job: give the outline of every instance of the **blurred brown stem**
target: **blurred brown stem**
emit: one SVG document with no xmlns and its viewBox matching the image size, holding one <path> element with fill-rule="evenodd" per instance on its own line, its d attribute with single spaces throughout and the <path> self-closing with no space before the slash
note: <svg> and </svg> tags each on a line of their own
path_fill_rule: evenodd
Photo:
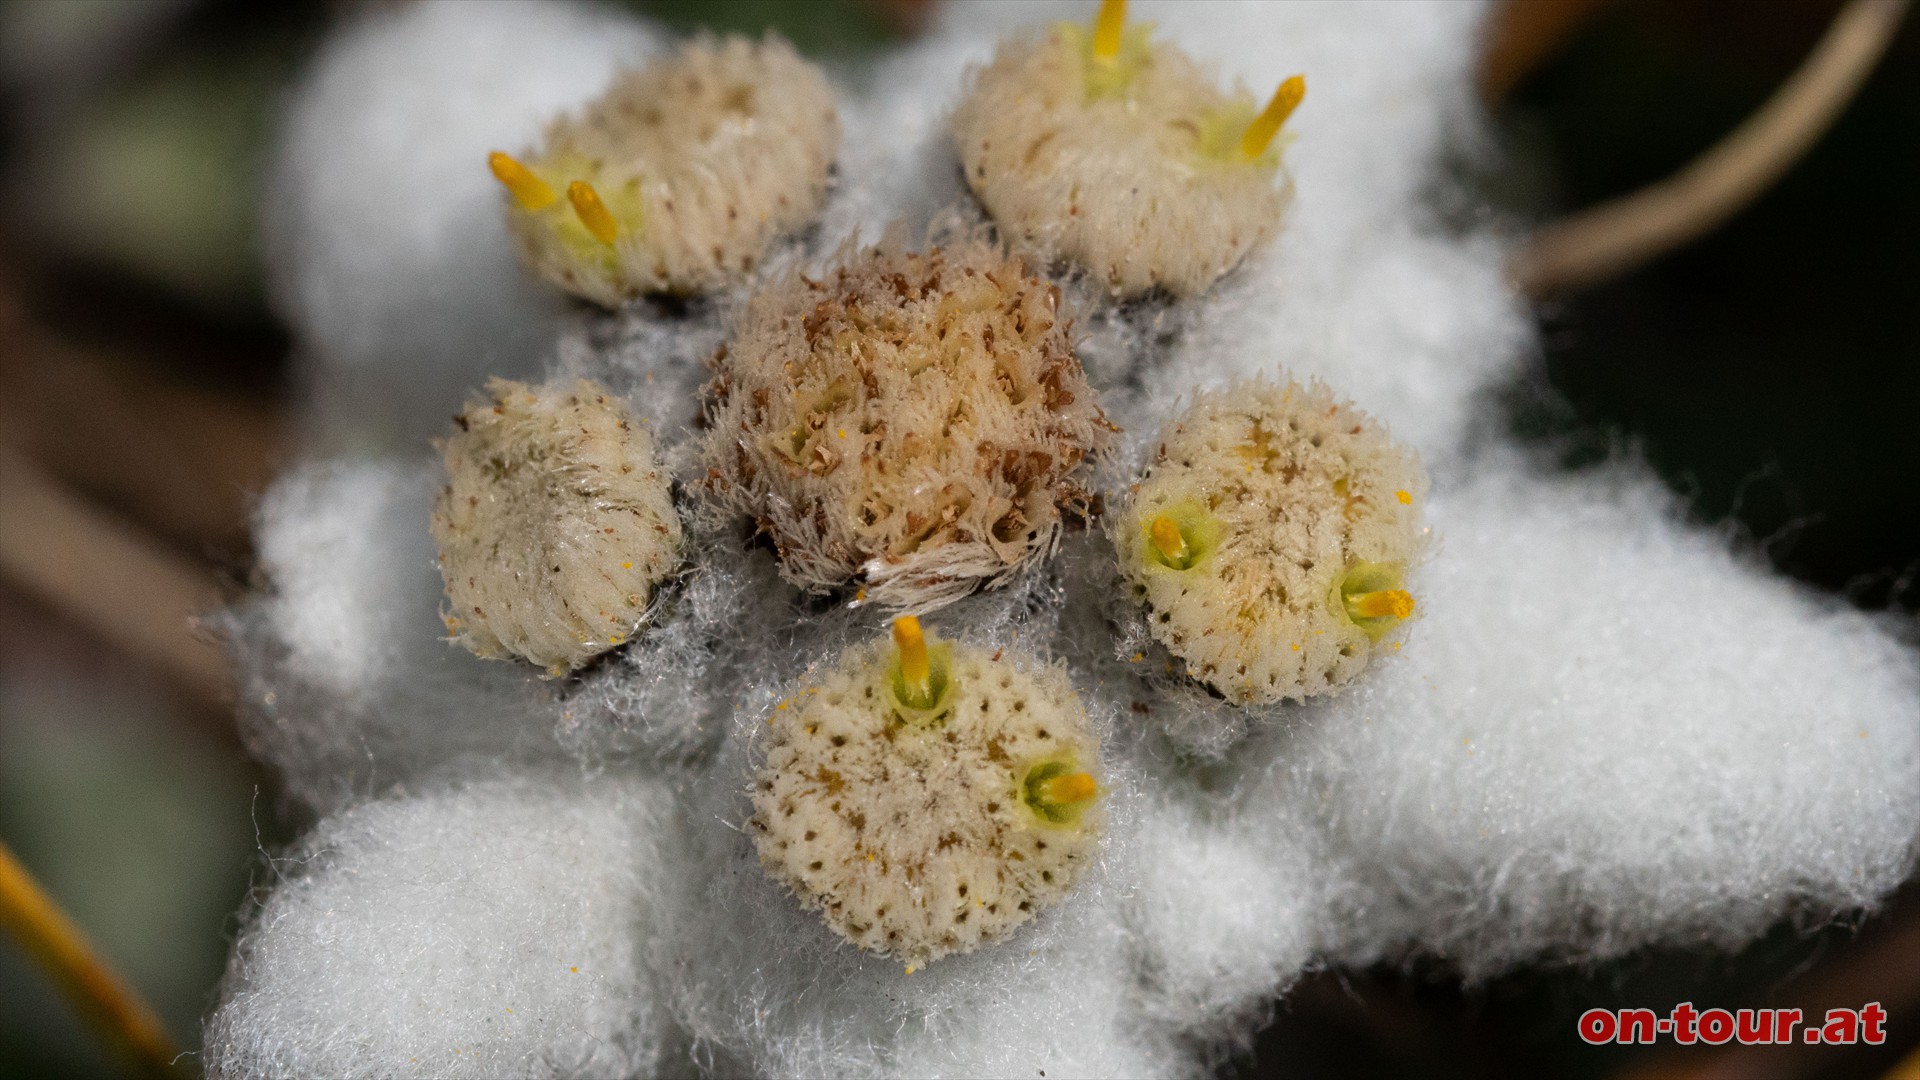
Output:
<svg viewBox="0 0 1920 1080">
<path fill-rule="evenodd" d="M 1846 107 L 1888 46 L 1906 10 L 1909 0 L 1849 0 L 1812 53 L 1763 107 L 1720 142 L 1670 178 L 1542 228 L 1515 257 L 1510 273 L 1521 292 L 1537 297 L 1578 289 L 1631 269 L 1713 230 L 1769 187 L 1806 153 Z"/>
<path fill-rule="evenodd" d="M 228 551 L 243 550 L 252 498 L 270 479 L 282 448 L 283 432 L 275 412 L 255 402 L 174 385 L 147 372 L 137 358 L 115 356 L 67 342 L 36 323 L 14 291 L 0 283 L 0 386 L 0 427 L 10 443 L 66 481 L 129 511 L 145 524 L 175 539 Z"/>
<path fill-rule="evenodd" d="M 195 632 L 194 619 L 217 604 L 221 594 L 211 573 L 95 508 L 12 450 L 0 445 L 0 574 L 118 647 L 160 668 L 203 702 L 222 703 L 231 697 L 228 665 L 218 646 Z"/>
<path fill-rule="evenodd" d="M 152 1009 L 99 956 L 76 925 L 60 909 L 19 862 L 5 843 L 0 841 L 0 923 L 31 958 L 57 981 L 64 994 L 89 1021 L 102 1030 L 143 1075 L 163 1078 L 181 1075 L 175 1064 L 181 1056 Z"/>
</svg>

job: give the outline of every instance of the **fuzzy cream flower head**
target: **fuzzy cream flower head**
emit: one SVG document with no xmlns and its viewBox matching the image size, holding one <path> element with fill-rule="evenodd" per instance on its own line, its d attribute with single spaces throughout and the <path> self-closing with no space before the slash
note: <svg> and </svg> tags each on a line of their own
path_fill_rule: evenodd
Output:
<svg viewBox="0 0 1920 1080">
<path fill-rule="evenodd" d="M 757 42 L 731 37 L 693 40 L 671 58 L 623 75 L 584 111 L 551 122 L 541 150 L 523 161 L 495 151 L 488 164 L 507 190 L 508 222 L 525 261 L 543 277 L 569 292 L 611 307 L 640 293 L 692 293 L 713 290 L 746 277 L 775 238 L 812 222 L 823 201 L 841 133 L 833 96 L 823 74 L 776 37 Z"/>
<path fill-rule="evenodd" d="M 1100 745 L 1064 669 L 980 647 L 926 640 L 916 618 L 896 620 L 892 645 L 878 641 L 848 649 L 836 666 L 777 706 L 770 720 L 770 744 L 753 792 L 752 830 L 763 865 L 849 942 L 915 966 L 997 940 L 1064 897 L 1093 854 L 1103 822 L 1096 768 Z"/>
<path fill-rule="evenodd" d="M 441 445 L 448 479 L 434 506 L 431 523 L 451 611 L 445 618 L 450 633 L 475 654 L 487 658 L 523 657 L 558 677 L 628 640 L 643 622 L 653 590 L 679 564 L 683 533 L 671 500 L 669 475 L 655 461 L 652 441 L 620 401 L 590 381 L 559 381 L 540 387 L 495 378 L 488 386 L 489 397 L 473 402 L 455 420 L 460 430 Z"/>
<path fill-rule="evenodd" d="M 953 116 L 954 137 L 969 185 L 1016 249 L 1048 259 L 1063 258 L 1081 264 L 1119 296 L 1132 296 L 1160 287 L 1179 297 L 1200 293 L 1278 231 L 1288 189 L 1275 185 L 1280 166 L 1279 127 L 1304 95 L 1304 79 L 1288 78 L 1264 111 L 1243 88 L 1224 94 L 1195 62 L 1173 46 L 1152 41 L 1150 25 L 1124 26 L 1124 3 L 1108 0 L 1091 30 L 1074 23 L 1055 24 L 1045 36 L 1004 42 Z"/>
<path fill-rule="evenodd" d="M 751 515 L 776 544 L 788 580 L 819 592 L 860 579 L 872 601 L 900 610 L 926 611 L 1013 576 L 1053 550 L 1064 508 L 1087 498 L 1076 473 L 1084 458 L 1106 446 L 1112 431 L 1076 358 L 1059 290 L 986 242 L 963 239 L 925 252 L 904 252 L 897 241 L 841 255 L 839 265 L 817 280 L 797 273 L 753 299 L 732 345 L 716 360 L 705 454 L 709 486 L 724 504 Z"/>
<path fill-rule="evenodd" d="M 1198 395 L 1193 405 L 1163 432 L 1151 464 L 1112 526 L 1120 565 L 1137 599 L 1147 607 L 1150 632 L 1185 664 L 1187 673 L 1239 704 L 1268 703 L 1334 692 L 1365 669 L 1373 652 L 1392 641 L 1416 606 L 1403 578 L 1423 543 L 1420 513 L 1428 482 L 1412 452 L 1390 441 L 1384 429 L 1319 383 L 1309 387 L 1260 381 Z"/>
</svg>

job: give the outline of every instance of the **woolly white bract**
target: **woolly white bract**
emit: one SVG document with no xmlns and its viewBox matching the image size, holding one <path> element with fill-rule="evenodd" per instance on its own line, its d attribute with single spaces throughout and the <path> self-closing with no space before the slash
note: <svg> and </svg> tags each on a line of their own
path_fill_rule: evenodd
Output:
<svg viewBox="0 0 1920 1080">
<path fill-rule="evenodd" d="M 328 818 L 294 850 L 271 864 L 277 887 L 247 918 L 233 955 L 225 1002 L 207 1022 L 207 1067 L 213 1074 L 450 1077 L 648 1075 L 658 1071 L 666 1039 L 662 1006 L 644 964 L 642 942 L 653 924 L 662 846 L 674 813 L 669 791 L 644 781 L 570 777 L 534 771 L 518 777 L 437 786 L 429 792 L 368 803 Z"/>
<path fill-rule="evenodd" d="M 1735 947 L 1784 917 L 1818 921 L 1870 906 L 1913 869 L 1920 830 L 1920 668 L 1903 627 L 1813 595 L 1733 552 L 1728 536 L 1687 523 L 1660 486 L 1630 464 L 1567 476 L 1540 469 L 1477 420 L 1480 396 L 1518 370 L 1530 343 L 1491 234 L 1442 224 L 1430 202 L 1444 158 L 1479 145 L 1467 81 L 1480 11 L 1469 4 L 1134 5 L 1191 55 L 1254 88 L 1303 70 L 1311 85 L 1287 157 L 1297 194 L 1278 239 L 1197 299 L 1112 307 L 1083 281 L 1062 284 L 1088 312 L 1080 358 L 1124 444 L 1102 484 L 1110 494 L 1192 392 L 1256 375 L 1322 380 L 1416 450 L 1435 480 L 1427 510 L 1435 541 L 1409 574 L 1421 604 L 1398 653 L 1329 699 L 1279 710 L 1204 768 L 1175 752 L 1167 725 L 1237 730 L 1218 701 L 1139 678 L 1113 648 L 1114 552 L 1098 531 L 1074 533 L 1039 571 L 941 610 L 931 630 L 1065 661 L 1102 739 L 1108 823 L 1092 865 L 1065 900 L 994 945 L 917 970 L 853 950 L 762 871 L 745 828 L 758 743 L 778 700 L 850 644 L 885 633 L 875 612 L 802 596 L 724 514 L 689 519 L 689 570 L 661 587 L 656 617 L 634 641 L 561 683 L 526 665 L 478 660 L 445 641 L 427 516 L 436 480 L 424 440 L 485 377 L 544 351 L 555 374 L 592 378 L 627 398 L 683 488 L 696 477 L 698 387 L 741 299 L 566 316 L 513 266 L 484 152 L 530 139 L 541 118 L 599 92 L 616 59 L 642 62 L 655 34 L 570 6 L 419 6 L 370 18 L 327 47 L 293 112 L 282 158 L 276 271 L 317 382 L 334 399 L 316 442 L 339 448 L 374 430 L 417 436 L 405 453 L 373 462 L 307 465 L 282 480 L 261 508 L 262 592 L 232 617 L 246 686 L 248 740 L 324 818 L 248 922 L 207 1041 L 216 1074 L 365 1072 L 1160 1075 L 1196 1071 L 1207 1048 L 1233 1044 L 1302 967 L 1434 951 L 1476 977 L 1540 957 L 1593 959 L 1660 942 Z M 937 32 L 864 71 L 840 73 L 847 146 L 821 224 L 790 257 L 818 265 L 849 236 L 971 213 L 945 124 L 968 70 L 1018 25 L 1091 15 L 1091 5 L 950 4 Z M 430 177 L 449 197 L 427 206 L 388 199 L 383 184 Z"/>
</svg>

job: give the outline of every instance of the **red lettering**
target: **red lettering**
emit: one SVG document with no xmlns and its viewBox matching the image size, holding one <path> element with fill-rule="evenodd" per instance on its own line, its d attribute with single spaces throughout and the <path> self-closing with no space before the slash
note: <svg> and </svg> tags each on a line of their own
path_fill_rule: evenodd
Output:
<svg viewBox="0 0 1920 1080">
<path fill-rule="evenodd" d="M 1860 1013 L 1862 1024 L 1862 1040 L 1869 1045 L 1882 1045 L 1885 1039 L 1884 1024 L 1887 1015 L 1879 1002 L 1871 1002 L 1861 1008 Z"/>
<path fill-rule="evenodd" d="M 1615 1038 L 1618 1028 L 1616 1018 L 1610 1010 L 1595 1007 L 1584 1012 L 1578 1020 L 1578 1029 L 1580 1036 L 1585 1042 L 1596 1045 L 1610 1042 Z"/>
<path fill-rule="evenodd" d="M 1835 1008 L 1828 1010 L 1826 1020 L 1822 1028 L 1821 1042 L 1831 1044 L 1851 1044 L 1857 1041 L 1859 1020 L 1853 1009 Z"/>
<path fill-rule="evenodd" d="M 1732 1037 L 1734 1030 L 1733 1016 L 1726 1009 L 1714 1008 L 1701 1012 L 1698 1019 L 1700 1040 L 1710 1045 L 1719 1045 L 1725 1043 Z"/>
<path fill-rule="evenodd" d="M 1697 1015 L 1690 1002 L 1684 1002 L 1675 1006 L 1672 1012 L 1673 1032 L 1675 1042 L 1684 1045 L 1693 1044 L 1696 1040 L 1695 1026 Z"/>
<path fill-rule="evenodd" d="M 1670 1034 L 1675 1044 L 1720 1046 L 1737 1040 L 1740 1045 L 1792 1045 L 1797 1037 L 1807 1045 L 1885 1045 L 1888 1012 L 1877 1000 L 1855 1009 L 1837 1007 L 1826 1010 L 1823 1017 L 1809 1021 L 1801 1008 L 1696 1009 L 1691 1001 L 1676 1004 L 1664 1018 L 1648 1008 L 1589 1009 L 1580 1014 L 1576 1027 L 1580 1038 L 1589 1045 L 1618 1044 L 1654 1044 Z"/>
</svg>

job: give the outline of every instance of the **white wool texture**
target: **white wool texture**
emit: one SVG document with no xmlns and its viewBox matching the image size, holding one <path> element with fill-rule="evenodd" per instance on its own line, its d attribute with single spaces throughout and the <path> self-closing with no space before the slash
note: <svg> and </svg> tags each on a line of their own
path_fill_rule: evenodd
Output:
<svg viewBox="0 0 1920 1080">
<path fill-rule="evenodd" d="M 1193 1072 L 1192 1050 L 1175 1040 L 1176 1029 L 1145 1017 L 1136 980 L 1146 942 L 1129 930 L 1137 862 L 1134 850 L 1145 804 L 1132 750 L 1107 744 L 1098 770 L 1111 792 L 1102 802 L 1108 818 L 1094 860 L 1065 901 L 1020 927 L 1004 942 L 918 968 L 849 947 L 763 870 L 742 825 L 753 811 L 743 783 L 754 775 L 754 744 L 795 668 L 831 662 L 832 649 L 783 654 L 764 681 L 755 681 L 729 742 L 687 800 L 701 872 L 676 909 L 685 920 L 657 938 L 658 968 L 669 978 L 678 1018 L 698 1041 L 727 1048 L 765 1075 L 952 1076 L 1010 1075 L 1087 1076 L 1162 1076 Z M 1011 641 L 1015 630 L 1036 625 L 996 605 L 997 596 L 964 600 L 944 616 L 967 625 L 968 639 Z M 1112 706 L 1090 701 L 1098 727 L 1113 724 Z"/>
<path fill-rule="evenodd" d="M 316 463 L 282 476 L 261 504 L 255 529 L 259 582 L 254 597 L 229 616 L 229 632 L 242 678 L 242 732 L 252 752 L 280 770 L 292 795 L 321 808 L 371 794 L 456 758 L 508 755 L 525 760 L 557 753 L 550 732 L 530 723 L 540 692 L 508 664 L 483 661 L 449 642 L 439 614 L 443 599 L 426 518 L 441 481 L 435 464 L 423 458 L 416 463 Z"/>
<path fill-rule="evenodd" d="M 487 377 L 535 374 L 563 305 L 559 294 L 522 270 L 515 255 L 486 155 L 532 143 L 552 116 L 599 93 L 620 68 L 641 66 L 662 47 L 660 36 L 608 9 L 550 0 L 492 0 L 484 5 L 428 0 L 390 9 L 368 9 L 325 45 L 297 87 L 272 156 L 264 226 L 273 296 L 300 343 L 311 442 L 324 450 L 422 445 Z"/>
<path fill-rule="evenodd" d="M 241 733 L 254 754 L 275 767 L 296 800 L 322 810 L 373 795 L 457 761 L 480 767 L 494 761 L 603 760 L 614 757 L 677 759 L 712 741 L 733 698 L 718 673 L 731 653 L 718 628 L 740 623 L 752 576 L 727 564 L 710 564 L 661 587 L 662 625 L 648 627 L 622 651 L 563 684 L 542 678 L 539 669 L 513 661 L 480 659 L 450 640 L 441 615 L 446 603 L 427 520 L 443 477 L 439 463 L 423 456 L 401 461 L 324 461 L 301 466 L 280 479 L 260 504 L 255 531 L 260 577 L 254 596 L 227 615 L 225 626 L 241 679 Z M 717 548 L 714 536 L 694 533 L 688 543 Z"/>
<path fill-rule="evenodd" d="M 1266 748 L 1292 764 L 1300 797 L 1312 797 L 1354 881 L 1335 955 L 1362 963 L 1412 947 L 1452 957 L 1470 975 L 1489 974 L 1535 956 L 1609 957 L 1652 943 L 1736 948 L 1786 916 L 1820 920 L 1874 903 L 1912 871 L 1920 840 L 1920 659 L 1912 649 L 1913 625 L 1857 612 L 1838 600 L 1781 580 L 1753 556 L 1731 554 L 1726 534 L 1685 524 L 1676 498 L 1641 468 L 1617 465 L 1570 477 L 1547 477 L 1502 454 L 1431 505 L 1441 545 L 1421 576 L 1423 612 L 1396 661 L 1323 710 L 1305 710 L 1291 735 Z"/>
<path fill-rule="evenodd" d="M 1066 530 L 1058 554 L 999 590 L 963 598 L 927 620 L 933 633 L 1062 661 L 1098 730 L 1107 827 L 1069 896 L 996 944 L 919 969 L 851 948 L 762 869 L 745 824 L 768 715 L 851 644 L 884 637 L 887 619 L 868 605 L 801 594 L 743 525 L 699 510 L 699 397 L 709 358 L 737 327 L 744 294 L 560 318 L 514 265 L 484 153 L 527 143 L 547 116 L 591 99 L 630 49 L 643 62 L 653 32 L 569 6 L 421 5 L 371 17 L 332 42 L 289 118 L 301 179 L 278 186 L 280 293 L 332 406 L 323 445 L 417 432 L 406 453 L 304 465 L 277 484 L 260 512 L 261 587 L 232 617 L 249 742 L 324 819 L 278 868 L 242 937 L 207 1047 L 221 1076 L 434 1072 L 758 1075 L 1191 1075 L 1246 1041 L 1288 983 L 1307 967 L 1437 955 L 1472 979 L 1540 960 L 1585 962 L 1657 943 L 1733 949 L 1786 918 L 1814 924 L 1872 908 L 1920 859 L 1920 673 L 1911 624 L 1866 615 L 1777 577 L 1724 531 L 1688 522 L 1671 494 L 1633 463 L 1560 474 L 1507 446 L 1485 397 L 1519 372 L 1533 343 L 1526 315 L 1501 278 L 1501 240 L 1480 217 L 1451 215 L 1450 163 L 1483 152 L 1470 84 L 1481 4 L 1130 4 L 1221 81 L 1262 89 L 1304 71 L 1309 93 L 1287 125 L 1294 198 L 1279 236 L 1197 298 L 1113 304 L 1098 283 L 1068 278 L 1086 375 L 1122 434 L 1115 461 L 1090 478 L 1110 505 L 1194 391 L 1250 378 L 1321 380 L 1416 452 L 1434 481 L 1423 511 L 1434 535 L 1407 582 L 1420 603 L 1397 652 L 1329 697 L 1248 713 L 1186 685 L 1145 678 L 1115 648 L 1126 606 L 1113 546 L 1101 528 Z M 426 447 L 470 389 L 542 354 L 551 374 L 599 381 L 649 427 L 687 523 L 685 571 L 661 586 L 656 616 L 636 639 L 563 680 L 543 681 L 530 665 L 478 660 L 447 641 L 427 519 L 436 480 Z M 931 35 L 874 64 L 833 71 L 847 138 L 821 225 L 773 258 L 760 280 L 898 223 L 915 235 L 942 218 L 985 221 L 962 183 L 947 122 L 969 66 L 986 62 L 1003 33 L 1093 15 L 1093 4 L 950 4 Z M 459 190 L 459 213 L 380 197 L 391 177 L 417 192 L 428 171 Z M 559 954 L 592 954 L 603 984 L 553 974 Z"/>
<path fill-rule="evenodd" d="M 1209 1040 L 1223 1047 L 1245 1046 L 1272 999 L 1312 958 L 1324 916 L 1326 872 L 1316 852 L 1316 840 L 1303 816 L 1283 807 L 1262 815 L 1235 814 L 1193 791 L 1168 791 L 1157 811 L 1146 818 L 1137 844 L 1138 880 L 1128 923 L 1141 944 L 1138 977 L 1144 985 L 1143 1006 L 1147 1015 L 1199 1042 Z"/>
<path fill-rule="evenodd" d="M 369 803 L 325 819 L 296 848 L 269 862 L 275 886 L 258 907 L 246 912 L 220 1003 L 208 1021 L 205 1051 L 208 1076 L 450 1077 L 659 1075 L 672 1037 L 643 957 L 661 887 L 657 870 L 662 841 L 676 814 L 669 791 L 653 782 L 538 772 L 517 777 L 479 780 Z"/>
</svg>

